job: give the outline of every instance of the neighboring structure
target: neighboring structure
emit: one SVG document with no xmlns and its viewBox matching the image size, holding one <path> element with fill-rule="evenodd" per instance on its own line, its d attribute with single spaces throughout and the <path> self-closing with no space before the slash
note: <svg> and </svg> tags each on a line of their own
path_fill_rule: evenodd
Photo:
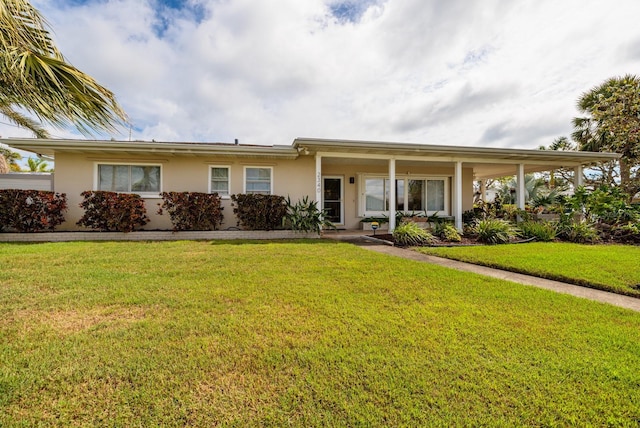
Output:
<svg viewBox="0 0 640 428">
<path fill-rule="evenodd" d="M 12 173 L 0 174 L 0 189 L 19 189 L 28 190 L 53 191 L 53 175 L 50 173 L 15 172 L 14 172 Z"/>
<path fill-rule="evenodd" d="M 216 192 L 223 196 L 225 219 L 221 229 L 237 226 L 230 203 L 230 195 L 238 193 L 261 193 L 288 196 L 294 201 L 308 196 L 320 202 L 320 206 L 328 211 L 330 220 L 344 229 L 360 229 L 360 219 L 369 216 L 388 216 L 390 229 L 395 228 L 395 212 L 423 212 L 454 217 L 458 228 L 462 228 L 462 213 L 472 208 L 474 195 L 473 181 L 516 174 L 519 185 L 518 205 L 524 209 L 524 174 L 562 168 L 575 168 L 580 179 L 582 167 L 598 162 L 618 159 L 618 154 L 606 153 L 505 149 L 305 138 L 298 138 L 289 146 L 264 146 L 212 143 L 188 143 L 23 139 L 6 139 L 2 141 L 14 148 L 55 157 L 55 172 L 54 191 L 67 193 L 69 209 L 67 220 L 59 230 L 77 230 L 75 223 L 82 215 L 80 193 L 86 190 L 105 190 L 137 193 L 146 198 L 148 214 L 151 220 L 146 229 L 171 229 L 169 217 L 156 215 L 161 191 Z"/>
</svg>

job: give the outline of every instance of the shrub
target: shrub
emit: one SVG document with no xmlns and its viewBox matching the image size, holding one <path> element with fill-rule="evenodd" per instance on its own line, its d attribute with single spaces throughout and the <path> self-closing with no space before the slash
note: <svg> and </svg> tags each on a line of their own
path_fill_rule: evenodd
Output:
<svg viewBox="0 0 640 428">
<path fill-rule="evenodd" d="M 211 194 L 207 193 L 193 192 L 161 192 L 163 202 L 158 210 L 158 214 L 162 215 L 164 209 L 168 212 L 172 222 L 174 231 L 181 231 L 190 230 L 194 231 L 215 230 L 219 227 L 222 222 L 223 218 L 220 196 L 216 193 Z"/>
<path fill-rule="evenodd" d="M 52 230 L 58 225 L 64 222 L 64 213 L 67 208 L 66 195 L 48 191 L 8 189 L 4 190 L 0 190 L 0 230 L 13 228 L 19 232 L 39 232 L 47 230 Z"/>
<path fill-rule="evenodd" d="M 302 200 L 293 204 L 288 196 L 286 200 L 287 213 L 283 219 L 283 224 L 287 224 L 291 229 L 295 231 L 320 233 L 323 227 L 335 229 L 335 226 L 329 221 L 325 219 L 326 212 L 319 210 L 316 201 L 310 201 L 306 195 Z"/>
<path fill-rule="evenodd" d="M 476 222 L 483 219 L 487 218 L 488 213 L 485 209 L 487 205 L 483 203 L 476 206 L 471 210 L 464 211 L 462 214 L 462 220 L 464 225 L 472 225 Z"/>
<path fill-rule="evenodd" d="M 555 223 L 546 221 L 539 222 L 533 221 L 526 221 L 519 224 L 520 234 L 523 238 L 535 238 L 539 241 L 546 242 L 552 241 L 556 238 L 557 232 L 557 226 Z"/>
<path fill-rule="evenodd" d="M 104 191 L 85 191 L 80 194 L 85 198 L 79 206 L 85 210 L 83 217 L 77 222 L 77 225 L 99 230 L 104 231 L 109 231 L 130 232 L 147 224 L 149 220 L 147 216 L 144 201 L 138 194 L 128 194 Z"/>
<path fill-rule="evenodd" d="M 234 207 L 233 211 L 238 220 L 237 224 L 246 230 L 272 230 L 282 228 L 282 223 L 287 211 L 287 205 L 284 197 L 276 195 L 246 194 L 231 195 Z"/>
<path fill-rule="evenodd" d="M 578 222 L 573 222 L 566 226 L 561 235 L 568 241 L 576 243 L 595 243 L 601 240 L 597 230 L 594 225 L 585 221 L 580 221 Z"/>
<path fill-rule="evenodd" d="M 446 241 L 453 242 L 461 242 L 461 236 L 455 226 L 449 223 L 443 222 L 437 222 L 434 228 L 434 234 L 442 239 Z"/>
<path fill-rule="evenodd" d="M 632 243 L 640 243 L 640 225 L 629 222 L 629 223 L 616 226 L 612 228 L 611 233 L 611 237 L 617 241 L 621 242 Z"/>
<path fill-rule="evenodd" d="M 591 192 L 580 186 L 572 196 L 567 199 L 566 204 L 575 211 L 580 212 L 584 212 L 589 219 L 613 225 L 619 223 L 635 222 L 640 221 L 640 211 L 637 206 L 628 203 L 629 196 L 617 187 L 603 186 Z"/>
<path fill-rule="evenodd" d="M 432 244 L 434 241 L 434 237 L 427 231 L 423 229 L 417 224 L 413 222 L 404 222 L 393 230 L 393 238 L 395 243 L 401 246 L 418 246 Z"/>
<path fill-rule="evenodd" d="M 507 243 L 517 235 L 517 229 L 512 224 L 505 220 L 499 219 L 484 219 L 476 222 L 472 229 L 473 233 L 477 236 L 478 241 L 489 244 L 502 244 Z"/>
</svg>

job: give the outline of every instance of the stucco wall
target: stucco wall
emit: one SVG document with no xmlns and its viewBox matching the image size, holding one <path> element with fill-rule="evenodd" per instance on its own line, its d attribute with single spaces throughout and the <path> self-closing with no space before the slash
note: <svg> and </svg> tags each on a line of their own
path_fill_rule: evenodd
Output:
<svg viewBox="0 0 640 428">
<path fill-rule="evenodd" d="M 273 168 L 273 194 L 288 196 L 294 201 L 307 196 L 315 198 L 315 160 L 313 156 L 302 156 L 295 160 L 215 157 L 188 157 L 161 155 L 156 156 L 114 155 L 90 156 L 82 154 L 58 153 L 56 157 L 56 177 L 54 185 L 55 191 L 67 193 L 69 210 L 66 216 L 67 220 L 58 230 L 78 230 L 76 223 L 84 212 L 79 206 L 82 200 L 81 192 L 95 189 L 96 164 L 101 163 L 129 163 L 158 164 L 162 166 L 162 191 L 188 191 L 207 192 L 209 184 L 209 167 L 214 166 L 228 166 L 230 170 L 230 194 L 243 193 L 244 168 L 250 166 L 267 166 Z M 344 192 L 344 229 L 360 229 L 359 205 L 361 196 L 360 180 L 367 174 L 389 175 L 386 162 L 358 162 L 351 163 L 347 160 L 336 162 L 323 159 L 322 176 L 339 176 L 343 178 Z M 409 175 L 437 177 L 449 177 L 449 192 L 453 185 L 453 167 L 433 165 L 415 165 L 405 166 L 399 162 L 396 169 L 397 176 Z M 145 200 L 150 223 L 145 226 L 145 230 L 171 230 L 171 225 L 168 215 L 159 216 L 156 212 L 162 199 L 148 196 Z M 471 209 L 473 202 L 473 172 L 471 168 L 463 168 L 463 210 Z M 230 199 L 226 197 L 223 201 L 224 221 L 221 230 L 237 226 Z M 451 194 L 449 194 L 449 213 L 453 215 Z M 349 182 L 350 177 L 354 178 L 354 184 Z"/>
<path fill-rule="evenodd" d="M 57 229 L 62 230 L 80 230 L 75 224 L 84 212 L 79 206 L 82 201 L 81 193 L 86 190 L 94 190 L 95 172 L 97 163 L 135 163 L 160 164 L 162 168 L 162 191 L 183 191 L 208 192 L 209 166 L 228 166 L 230 170 L 230 194 L 243 193 L 244 167 L 249 166 L 268 166 L 273 168 L 273 183 L 274 193 L 285 196 L 289 195 L 294 201 L 307 195 L 311 197 L 315 194 L 314 176 L 315 166 L 313 158 L 301 158 L 297 160 L 234 158 L 151 156 L 89 156 L 82 154 L 58 153 L 56 157 L 56 170 L 55 191 L 67 193 L 69 210 L 66 215 L 67 221 Z M 151 221 L 143 228 L 147 230 L 159 229 L 168 230 L 172 227 L 168 215 L 160 216 L 156 213 L 162 198 L 145 198 L 147 213 Z M 224 221 L 220 229 L 235 227 L 236 223 L 230 198 L 224 198 L 223 203 Z"/>
</svg>

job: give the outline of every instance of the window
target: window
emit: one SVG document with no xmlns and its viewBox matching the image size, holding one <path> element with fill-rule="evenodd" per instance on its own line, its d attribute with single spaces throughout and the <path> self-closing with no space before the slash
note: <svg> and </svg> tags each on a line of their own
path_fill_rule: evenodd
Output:
<svg viewBox="0 0 640 428">
<path fill-rule="evenodd" d="M 245 194 L 263 194 L 268 195 L 272 193 L 272 167 L 245 167 Z"/>
<path fill-rule="evenodd" d="M 119 165 L 99 164 L 97 167 L 97 189 L 105 191 L 138 193 L 143 194 L 157 194 L 161 192 L 161 167 L 158 165 Z"/>
<path fill-rule="evenodd" d="M 210 166 L 210 172 L 209 193 L 217 193 L 221 196 L 229 196 L 229 189 L 230 188 L 229 181 L 230 176 L 229 167 L 221 166 Z"/>
<path fill-rule="evenodd" d="M 417 178 L 401 177 L 396 180 L 396 211 L 425 212 L 430 215 L 436 213 L 443 215 L 448 215 L 448 178 L 433 178 L 423 177 Z M 375 215 L 388 214 L 389 208 L 390 182 L 389 178 L 369 176 L 364 178 L 361 182 L 365 188 L 361 190 L 364 195 L 363 208 L 363 215 Z"/>
<path fill-rule="evenodd" d="M 444 180 L 427 180 L 427 211 L 432 212 L 441 212 L 445 211 L 445 184 Z"/>
</svg>

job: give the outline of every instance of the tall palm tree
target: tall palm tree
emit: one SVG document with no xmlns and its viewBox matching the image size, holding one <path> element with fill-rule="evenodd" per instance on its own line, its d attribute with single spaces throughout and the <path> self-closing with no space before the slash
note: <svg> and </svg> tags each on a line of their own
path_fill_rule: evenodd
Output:
<svg viewBox="0 0 640 428">
<path fill-rule="evenodd" d="M 77 69 L 66 61 L 53 42 L 47 29 L 48 25 L 39 12 L 26 0 L 0 0 L 0 114 L 19 126 L 31 130 L 37 137 L 44 138 L 50 136 L 43 126 L 43 122 L 58 128 L 74 126 L 84 135 L 91 135 L 93 131 L 101 131 L 112 132 L 127 121 L 126 115 L 117 102 L 113 93 L 96 82 L 93 78 Z M 29 115 L 21 112 L 26 111 Z"/>
</svg>

